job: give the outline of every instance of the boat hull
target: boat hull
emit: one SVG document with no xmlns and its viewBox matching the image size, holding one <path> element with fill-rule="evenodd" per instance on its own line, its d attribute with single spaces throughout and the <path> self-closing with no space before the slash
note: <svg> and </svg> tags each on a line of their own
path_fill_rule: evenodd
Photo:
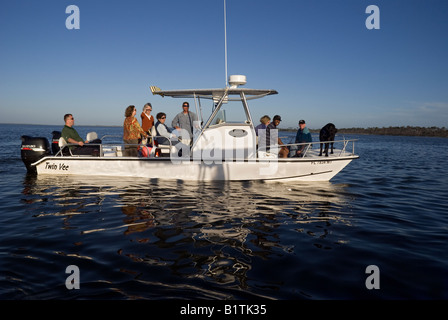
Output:
<svg viewBox="0 0 448 320">
<path fill-rule="evenodd" d="M 76 175 L 134 177 L 139 177 L 155 179 L 166 179 L 200 181 L 214 181 L 218 180 L 235 181 L 255 180 L 278 181 L 328 181 L 359 156 L 354 156 L 304 159 L 296 158 L 292 159 L 254 160 L 234 161 L 198 160 L 180 160 L 172 161 L 168 158 L 149 158 L 111 157 L 45 157 L 33 164 L 38 174 L 61 175 Z"/>
</svg>

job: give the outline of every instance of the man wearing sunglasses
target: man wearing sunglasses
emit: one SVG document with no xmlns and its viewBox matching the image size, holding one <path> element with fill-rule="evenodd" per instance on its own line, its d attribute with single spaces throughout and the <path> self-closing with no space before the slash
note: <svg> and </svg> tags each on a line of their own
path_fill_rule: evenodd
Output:
<svg viewBox="0 0 448 320">
<path fill-rule="evenodd" d="M 65 114 L 64 117 L 65 125 L 61 132 L 61 137 L 65 139 L 68 144 L 74 144 L 69 146 L 69 147 L 73 154 L 78 155 L 99 155 L 99 146 L 84 146 L 89 143 L 89 141 L 84 141 L 73 126 L 74 126 L 74 118 L 72 114 Z M 98 139 L 90 142 L 95 144 L 102 142 Z"/>
<path fill-rule="evenodd" d="M 175 117 L 172 122 L 172 127 L 178 130 L 182 129 L 186 130 L 189 134 L 188 140 L 189 138 L 190 140 L 193 136 L 193 129 L 195 125 L 195 121 L 197 123 L 198 119 L 197 115 L 189 110 L 189 103 L 185 101 L 182 105 L 182 112 L 178 113 Z M 185 139 L 188 137 L 181 137 Z"/>
</svg>

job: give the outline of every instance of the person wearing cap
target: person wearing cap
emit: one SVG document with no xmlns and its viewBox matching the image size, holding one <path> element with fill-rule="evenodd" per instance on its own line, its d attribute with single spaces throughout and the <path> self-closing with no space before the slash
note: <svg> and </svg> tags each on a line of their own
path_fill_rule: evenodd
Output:
<svg viewBox="0 0 448 320">
<path fill-rule="evenodd" d="M 310 143 L 312 142 L 312 138 L 311 134 L 309 130 L 306 126 L 306 124 L 305 120 L 300 120 L 298 124 L 299 124 L 299 128 L 296 135 L 295 142 L 296 143 Z M 302 153 L 307 145 L 301 145 L 299 146 L 291 146 L 290 151 L 290 156 L 293 157 L 302 157 L 304 153 Z"/>
<path fill-rule="evenodd" d="M 172 127 L 178 130 L 182 129 L 186 130 L 189 134 L 189 136 L 190 140 L 193 136 L 193 129 L 195 124 L 195 120 L 197 123 L 198 119 L 198 118 L 196 114 L 190 111 L 189 110 L 189 103 L 185 101 L 182 105 L 182 107 L 183 111 L 177 114 L 172 121 Z"/>
<path fill-rule="evenodd" d="M 272 130 L 279 130 L 276 128 L 280 125 L 281 119 L 280 115 L 275 115 L 272 122 L 266 127 L 266 151 L 270 151 L 271 131 Z M 288 155 L 289 149 L 285 146 L 280 148 L 278 155 L 281 158 L 286 158 Z M 283 145 L 282 139 L 278 138 L 277 138 L 278 139 L 278 145 Z M 278 133 L 277 132 L 277 136 L 278 137 Z"/>
</svg>

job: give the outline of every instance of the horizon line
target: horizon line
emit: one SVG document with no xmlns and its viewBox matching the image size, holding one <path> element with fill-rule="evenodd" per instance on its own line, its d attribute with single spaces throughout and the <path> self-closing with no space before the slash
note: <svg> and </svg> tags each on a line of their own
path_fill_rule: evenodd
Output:
<svg viewBox="0 0 448 320">
<path fill-rule="evenodd" d="M 346 129 L 361 129 L 382 128 L 399 128 L 404 127 L 404 128 L 408 127 L 413 128 L 435 128 L 448 130 L 446 127 L 432 126 L 421 126 L 401 125 L 397 125 L 393 126 L 387 126 L 380 127 L 376 126 L 366 127 L 345 127 L 337 128 L 341 130 Z M 12 123 L 0 122 L 0 125 L 25 125 L 48 126 L 63 126 L 66 124 L 44 124 L 22 123 Z M 95 125 L 79 124 L 81 125 L 76 125 L 76 127 L 122 127 L 122 125 Z M 285 128 L 279 128 L 282 129 L 297 129 L 297 127 L 287 127 Z M 307 128 L 310 130 L 319 130 L 322 128 Z"/>
</svg>

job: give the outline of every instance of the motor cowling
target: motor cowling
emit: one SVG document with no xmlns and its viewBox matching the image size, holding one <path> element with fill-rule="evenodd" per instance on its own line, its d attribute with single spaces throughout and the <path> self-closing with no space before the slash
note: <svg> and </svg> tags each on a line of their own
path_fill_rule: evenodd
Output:
<svg viewBox="0 0 448 320">
<path fill-rule="evenodd" d="M 51 151 L 50 144 L 47 138 L 43 137 L 38 137 L 22 136 L 21 138 L 22 142 L 21 147 L 21 157 L 28 171 L 35 172 L 35 167 L 31 166 L 31 164 L 46 156 L 51 155 Z"/>
</svg>

